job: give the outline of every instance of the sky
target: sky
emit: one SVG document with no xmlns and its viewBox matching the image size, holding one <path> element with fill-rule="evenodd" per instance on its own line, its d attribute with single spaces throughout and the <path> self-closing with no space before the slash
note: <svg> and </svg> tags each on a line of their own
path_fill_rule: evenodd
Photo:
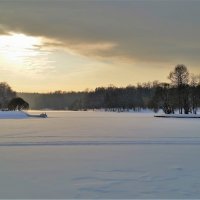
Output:
<svg viewBox="0 0 200 200">
<path fill-rule="evenodd" d="M 200 1 L 196 0 L 85 0 L 0 0 L 0 81 L 9 83 L 13 89 L 19 92 L 50 92 L 58 90 L 69 91 L 82 91 L 86 89 L 93 89 L 100 86 L 108 86 L 111 84 L 120 87 L 144 82 L 157 80 L 162 81 L 169 81 L 167 77 L 169 73 L 178 64 L 185 64 L 191 73 L 200 74 L 200 44 L 199 40 L 200 32 Z"/>
</svg>

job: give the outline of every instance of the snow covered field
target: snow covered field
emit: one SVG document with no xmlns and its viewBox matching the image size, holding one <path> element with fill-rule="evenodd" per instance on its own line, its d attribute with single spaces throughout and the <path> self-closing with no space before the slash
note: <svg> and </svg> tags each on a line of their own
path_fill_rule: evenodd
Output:
<svg viewBox="0 0 200 200">
<path fill-rule="evenodd" d="M 199 159 L 200 145 L 200 119 L 186 119 L 154 118 L 152 113 L 116 113 L 94 112 L 52 112 L 47 112 L 49 118 L 3 119 L 0 120 L 0 198 L 57 198 L 142 198 L 200 198 L 200 163 Z"/>
<path fill-rule="evenodd" d="M 28 118 L 27 114 L 22 111 L 0 111 L 0 119 L 23 119 Z"/>
</svg>

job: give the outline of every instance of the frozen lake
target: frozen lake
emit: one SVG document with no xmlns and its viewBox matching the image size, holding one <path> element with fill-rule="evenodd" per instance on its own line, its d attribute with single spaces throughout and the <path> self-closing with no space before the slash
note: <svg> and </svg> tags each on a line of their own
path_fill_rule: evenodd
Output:
<svg viewBox="0 0 200 200">
<path fill-rule="evenodd" d="M 0 198 L 56 198 L 115 198 L 200 198 L 200 163 L 199 159 L 200 145 L 200 119 L 174 119 L 154 118 L 152 114 L 89 112 L 47 112 L 49 118 L 45 119 L 38 119 L 34 118 L 24 119 L 0 119 Z"/>
</svg>

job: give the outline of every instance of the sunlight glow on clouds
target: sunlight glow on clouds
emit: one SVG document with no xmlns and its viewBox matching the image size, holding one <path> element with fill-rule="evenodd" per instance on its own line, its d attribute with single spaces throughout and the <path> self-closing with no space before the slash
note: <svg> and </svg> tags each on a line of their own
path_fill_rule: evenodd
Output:
<svg viewBox="0 0 200 200">
<path fill-rule="evenodd" d="M 16 33 L 12 32 L 7 35 L 1 35 L 0 38 L 0 53 L 4 60 L 8 63 L 15 66 L 17 70 L 21 67 L 26 71 L 26 70 L 30 70 L 33 72 L 37 72 L 35 73 L 41 72 L 46 68 L 53 68 L 48 65 L 53 61 L 48 61 L 48 55 L 51 53 L 47 51 L 43 51 L 37 47 L 43 43 L 43 38 L 39 37 L 35 37 L 26 35 L 21 33 Z M 14 70 L 16 69 L 11 69 Z"/>
<path fill-rule="evenodd" d="M 0 36 L 0 51 L 6 59 L 7 59 L 13 62 L 22 63 L 26 58 L 30 57 L 34 57 L 38 55 L 39 53 L 35 47 L 35 45 L 41 44 L 40 43 L 40 39 L 34 37 L 23 35 L 25 34 L 19 34 L 11 33 L 10 35 L 6 35 Z"/>
<path fill-rule="evenodd" d="M 70 54 L 73 56 L 83 56 L 90 57 L 96 59 L 102 59 L 106 57 L 105 55 L 109 53 L 109 51 L 113 50 L 113 49 L 117 48 L 118 44 L 114 42 L 103 41 L 99 42 L 98 41 L 94 42 L 74 41 L 67 40 L 61 41 L 55 39 L 45 38 L 43 41 L 43 43 L 39 45 L 37 45 L 41 50 L 53 52 L 52 51 L 62 50 L 69 54 Z M 104 56 L 101 56 L 101 54 L 104 54 Z"/>
</svg>

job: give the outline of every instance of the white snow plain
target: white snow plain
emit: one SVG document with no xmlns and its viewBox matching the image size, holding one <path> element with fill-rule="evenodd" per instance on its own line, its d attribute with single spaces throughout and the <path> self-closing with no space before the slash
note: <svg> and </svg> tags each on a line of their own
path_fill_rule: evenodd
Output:
<svg viewBox="0 0 200 200">
<path fill-rule="evenodd" d="M 148 198 L 155 199 L 200 198 L 200 163 L 199 159 L 200 145 L 200 119 L 186 119 L 154 118 L 152 113 L 121 113 L 99 112 L 65 112 L 47 111 L 48 118 L 4 119 L 0 120 L 0 198 L 28 199 L 32 198 L 47 199 L 71 198 L 92 199 L 98 198 L 105 199 L 120 199 L 137 198 L 135 199 Z"/>
</svg>

